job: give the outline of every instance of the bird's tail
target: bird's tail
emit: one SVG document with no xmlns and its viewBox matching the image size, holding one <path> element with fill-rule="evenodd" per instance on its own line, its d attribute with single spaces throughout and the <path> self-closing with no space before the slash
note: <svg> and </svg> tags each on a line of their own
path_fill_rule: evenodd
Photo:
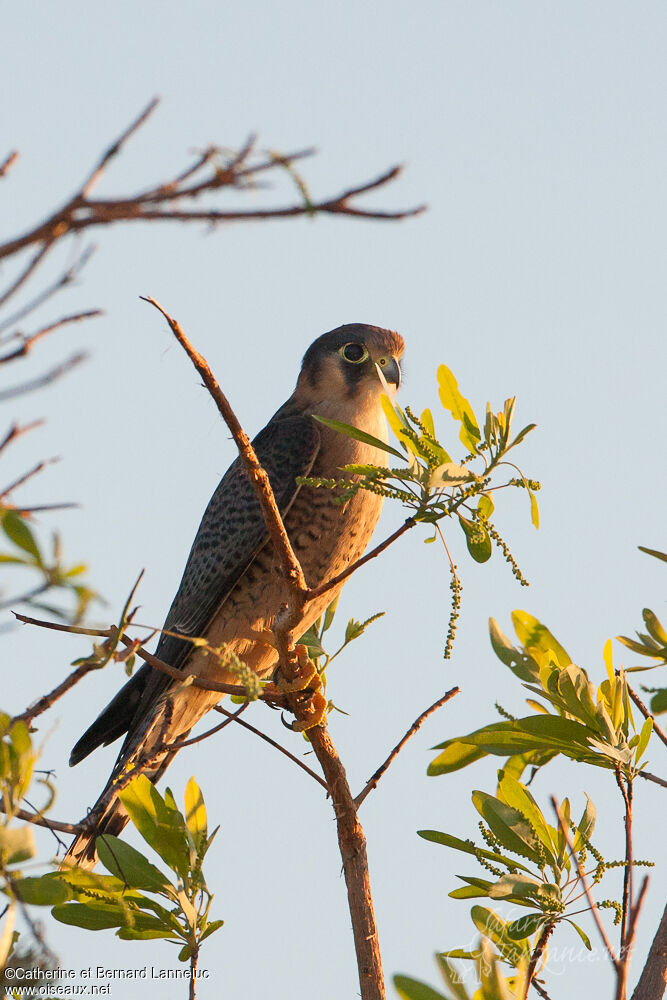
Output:
<svg viewBox="0 0 667 1000">
<path fill-rule="evenodd" d="M 118 791 L 127 783 L 119 779 L 119 774 L 115 772 L 97 801 L 83 822 L 85 828 L 77 835 L 68 849 L 60 865 L 63 869 L 75 866 L 88 870 L 93 869 L 98 862 L 97 839 L 101 836 L 108 835 L 119 836 L 129 821 L 128 813 L 118 797 Z M 134 762 L 129 762 L 129 768 L 134 774 L 143 773 L 154 784 L 160 779 L 175 756 L 175 752 L 166 752 L 159 761 L 154 761 L 144 770 Z M 127 764 L 123 771 L 127 775 Z"/>
</svg>

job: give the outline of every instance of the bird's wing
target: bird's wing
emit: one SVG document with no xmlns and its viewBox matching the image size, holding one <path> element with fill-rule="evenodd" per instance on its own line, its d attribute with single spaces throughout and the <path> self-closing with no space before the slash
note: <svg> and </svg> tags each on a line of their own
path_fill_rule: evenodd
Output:
<svg viewBox="0 0 667 1000">
<path fill-rule="evenodd" d="M 252 485 L 239 457 L 226 472 L 208 504 L 191 549 L 180 585 L 165 621 L 165 630 L 192 636 L 203 636 L 214 616 L 268 539 L 264 519 Z M 284 518 L 299 491 L 295 478 L 309 474 L 319 448 L 320 436 L 312 417 L 298 415 L 273 419 L 252 442 L 259 461 L 268 474 L 279 510 Z M 118 759 L 123 759 L 130 744 L 136 742 L 139 725 L 172 681 L 167 675 L 145 665 L 120 691 L 76 744 L 69 762 L 75 765 L 98 746 L 112 742 L 124 733 L 129 732 Z M 156 656 L 175 667 L 183 666 L 194 646 L 185 639 L 163 633 L 156 650 Z"/>
</svg>

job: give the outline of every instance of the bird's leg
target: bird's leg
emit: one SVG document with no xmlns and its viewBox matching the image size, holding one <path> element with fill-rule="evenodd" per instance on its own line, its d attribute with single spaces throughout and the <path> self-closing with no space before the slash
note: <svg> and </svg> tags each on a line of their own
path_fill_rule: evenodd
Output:
<svg viewBox="0 0 667 1000">
<path fill-rule="evenodd" d="M 320 724 L 326 717 L 327 709 L 327 700 L 321 692 L 322 681 L 315 665 L 308 655 L 307 647 L 299 643 L 290 655 L 290 679 L 286 680 L 278 670 L 274 683 L 267 685 L 264 693 L 270 697 L 274 693 L 296 717 L 291 727 L 294 731 L 301 732 Z"/>
</svg>

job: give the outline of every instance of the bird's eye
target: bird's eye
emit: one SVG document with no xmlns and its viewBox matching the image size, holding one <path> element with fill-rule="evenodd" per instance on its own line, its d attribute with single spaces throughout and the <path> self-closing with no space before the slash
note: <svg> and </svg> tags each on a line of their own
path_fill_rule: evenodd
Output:
<svg viewBox="0 0 667 1000">
<path fill-rule="evenodd" d="M 355 342 L 344 345 L 340 350 L 341 356 L 347 361 L 354 364 L 359 364 L 368 358 L 368 351 L 364 345 Z"/>
</svg>

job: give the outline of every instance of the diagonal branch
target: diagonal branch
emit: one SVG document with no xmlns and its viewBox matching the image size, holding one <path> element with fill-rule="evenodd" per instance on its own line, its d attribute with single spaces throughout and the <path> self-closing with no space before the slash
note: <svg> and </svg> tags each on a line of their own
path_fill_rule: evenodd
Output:
<svg viewBox="0 0 667 1000">
<path fill-rule="evenodd" d="M 354 800 L 357 810 L 367 796 L 377 785 L 380 779 L 405 745 L 418 730 L 427 718 L 461 691 L 457 686 L 448 691 L 421 714 L 414 722 L 399 742 L 393 749 L 387 758 L 372 776 Z"/>
<path fill-rule="evenodd" d="M 260 464 L 248 436 L 243 430 L 226 397 L 220 388 L 207 362 L 192 346 L 179 325 L 153 297 L 140 296 L 143 300 L 154 306 L 166 319 L 174 335 L 185 351 L 200 375 L 233 437 L 249 478 L 256 492 L 270 537 L 281 562 L 285 578 L 303 594 L 307 589 L 304 574 L 286 533 L 267 474 Z"/>
</svg>

